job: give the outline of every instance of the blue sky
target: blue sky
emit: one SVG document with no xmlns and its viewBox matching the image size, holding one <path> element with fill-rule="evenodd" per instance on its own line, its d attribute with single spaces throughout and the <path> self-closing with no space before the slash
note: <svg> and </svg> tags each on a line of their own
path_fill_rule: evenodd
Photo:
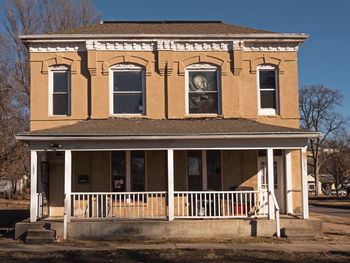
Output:
<svg viewBox="0 0 350 263">
<path fill-rule="evenodd" d="M 323 84 L 329 87 L 339 89 L 344 96 L 343 106 L 338 110 L 345 115 L 350 116 L 350 0 L 295 0 L 291 1 L 275 0 L 251 0 L 247 1 L 225 0 L 210 1 L 204 0 L 179 0 L 175 1 L 155 0 L 130 0 L 126 1 L 110 0 L 93 0 L 94 4 L 101 13 L 103 20 L 222 20 L 229 23 L 269 30 L 276 32 L 296 33 L 303 32 L 309 34 L 309 38 L 301 47 L 299 53 L 299 85 Z"/>
</svg>

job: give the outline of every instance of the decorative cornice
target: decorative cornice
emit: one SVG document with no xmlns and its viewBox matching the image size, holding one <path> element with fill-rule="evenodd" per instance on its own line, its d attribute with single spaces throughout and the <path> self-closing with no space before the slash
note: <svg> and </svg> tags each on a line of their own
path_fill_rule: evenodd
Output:
<svg viewBox="0 0 350 263">
<path fill-rule="evenodd" d="M 236 40 L 230 41 L 217 39 L 219 40 L 136 40 L 86 40 L 85 43 L 81 42 L 65 42 L 35 43 L 31 43 L 29 48 L 30 52 L 54 52 L 77 51 L 95 50 L 96 51 L 233 51 L 237 50 L 248 51 L 261 51 L 265 52 L 272 51 L 298 51 L 299 42 L 282 42 L 264 41 L 242 40 Z"/>
<path fill-rule="evenodd" d="M 242 49 L 244 51 L 262 51 L 266 52 L 271 51 L 277 52 L 282 51 L 298 51 L 299 43 L 295 42 L 250 42 L 246 41 L 248 42 L 244 42 L 244 45 Z"/>
<path fill-rule="evenodd" d="M 87 46 L 82 43 L 77 43 L 67 42 L 65 43 L 62 42 L 58 43 L 31 43 L 29 50 L 31 52 L 60 52 L 85 51 Z"/>
</svg>

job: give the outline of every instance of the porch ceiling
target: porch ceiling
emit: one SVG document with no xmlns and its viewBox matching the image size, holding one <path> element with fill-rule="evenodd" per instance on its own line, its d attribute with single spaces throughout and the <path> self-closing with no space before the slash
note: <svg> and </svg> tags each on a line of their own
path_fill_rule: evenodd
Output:
<svg viewBox="0 0 350 263">
<path fill-rule="evenodd" d="M 245 138 L 306 138 L 319 136 L 319 133 L 311 132 L 301 129 L 278 126 L 266 124 L 246 119 L 195 119 L 175 120 L 131 119 L 117 119 L 111 118 L 109 119 L 80 121 L 74 124 L 48 129 L 19 133 L 16 139 L 27 141 L 47 140 L 51 139 L 60 140 L 74 140 L 78 139 L 83 140 L 114 140 L 137 139 L 145 140 L 150 139 L 154 140 L 171 139 L 221 139 L 230 138 L 234 139 Z"/>
</svg>

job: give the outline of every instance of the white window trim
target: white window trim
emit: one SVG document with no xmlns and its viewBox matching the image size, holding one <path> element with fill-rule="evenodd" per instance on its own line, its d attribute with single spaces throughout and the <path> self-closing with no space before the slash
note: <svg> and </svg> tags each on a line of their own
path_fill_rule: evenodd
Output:
<svg viewBox="0 0 350 263">
<path fill-rule="evenodd" d="M 146 114 L 146 99 L 145 88 L 146 78 L 145 69 L 141 67 L 134 64 L 117 64 L 109 68 L 109 114 L 112 116 L 116 116 L 129 117 L 142 116 Z M 121 72 L 123 71 L 141 71 L 142 73 L 142 106 L 143 108 L 142 113 L 114 113 L 114 76 L 113 72 Z M 131 93 L 135 93 L 139 94 L 141 92 L 134 92 L 130 91 L 132 92 L 124 92 L 129 94 Z M 120 93 L 124 93 L 122 92 L 117 92 Z"/>
<path fill-rule="evenodd" d="M 278 70 L 277 68 L 271 65 L 259 65 L 257 68 L 257 94 L 258 111 L 258 115 L 275 115 L 279 114 L 279 87 Z M 264 71 L 262 70 L 274 70 L 275 72 L 275 92 L 276 90 L 275 102 L 276 108 L 261 108 L 260 89 L 260 71 Z"/>
<path fill-rule="evenodd" d="M 209 64 L 201 63 L 196 63 L 186 67 L 185 72 L 185 107 L 186 107 L 185 111 L 187 116 L 217 116 L 222 114 L 221 105 L 221 73 L 220 68 L 217 67 Z M 194 71 L 199 71 L 197 72 L 207 71 L 216 72 L 217 80 L 218 106 L 217 113 L 190 113 L 189 110 L 189 72 L 193 72 Z"/>
<path fill-rule="evenodd" d="M 48 74 L 48 85 L 49 89 L 48 96 L 48 115 L 51 116 L 70 116 L 71 114 L 71 76 L 70 71 L 68 67 L 63 65 L 58 65 L 60 66 L 56 66 L 50 67 Z M 67 82 L 68 88 L 67 87 L 68 101 L 68 114 L 53 114 L 53 80 L 53 76 L 56 72 L 60 73 L 64 73 L 67 72 L 68 74 Z"/>
<path fill-rule="evenodd" d="M 202 172 L 202 190 L 207 192 L 208 180 L 207 159 L 207 151 L 209 150 L 201 150 L 201 158 L 202 168 L 201 166 Z M 221 188 L 223 191 L 223 151 L 221 150 L 219 150 L 220 154 L 220 166 L 221 164 L 220 171 L 220 182 Z M 189 180 L 188 167 L 188 150 L 187 149 L 186 154 L 186 187 L 187 191 L 189 191 L 189 187 L 188 184 Z"/>
</svg>

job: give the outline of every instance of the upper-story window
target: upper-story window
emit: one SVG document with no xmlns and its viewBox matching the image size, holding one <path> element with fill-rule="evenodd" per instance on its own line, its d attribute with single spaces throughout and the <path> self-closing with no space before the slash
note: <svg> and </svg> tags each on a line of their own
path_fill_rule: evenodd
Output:
<svg viewBox="0 0 350 263">
<path fill-rule="evenodd" d="M 258 93 L 259 115 L 273 115 L 278 114 L 278 72 L 276 68 L 270 65 L 263 65 L 258 67 Z"/>
<path fill-rule="evenodd" d="M 58 65 L 60 66 L 55 66 L 50 68 L 49 77 L 49 115 L 63 115 L 67 116 L 70 115 L 70 71 L 68 67 L 63 65 Z"/>
<path fill-rule="evenodd" d="M 220 114 L 220 81 L 219 83 L 220 76 L 218 68 L 208 64 L 194 64 L 186 68 L 186 74 L 187 110 L 187 114 Z"/>
<path fill-rule="evenodd" d="M 137 65 L 131 64 L 118 64 L 110 68 L 110 110 L 111 114 L 145 114 L 145 70 Z"/>
</svg>

